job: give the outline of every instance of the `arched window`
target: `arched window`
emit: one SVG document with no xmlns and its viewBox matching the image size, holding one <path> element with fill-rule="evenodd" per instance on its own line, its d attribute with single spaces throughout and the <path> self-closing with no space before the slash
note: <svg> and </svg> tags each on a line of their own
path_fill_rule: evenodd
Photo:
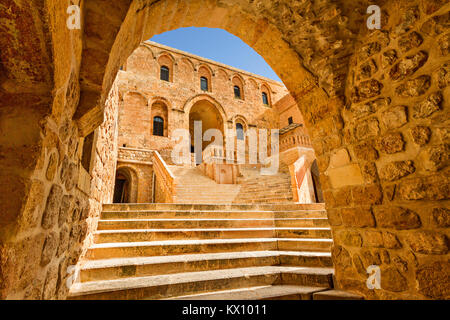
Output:
<svg viewBox="0 0 450 320">
<path fill-rule="evenodd" d="M 267 93 L 266 92 L 262 92 L 262 96 L 263 104 L 265 105 L 269 105 Z"/>
<path fill-rule="evenodd" d="M 235 85 L 234 88 L 234 94 L 235 98 L 241 99 L 241 91 L 239 86 Z"/>
<path fill-rule="evenodd" d="M 155 116 L 153 119 L 153 135 L 158 136 L 164 136 L 164 119 L 158 116 Z"/>
<path fill-rule="evenodd" d="M 208 79 L 206 77 L 202 77 L 200 78 L 201 90 L 206 91 L 208 91 Z"/>
<path fill-rule="evenodd" d="M 240 140 L 244 140 L 244 134 L 243 125 L 240 123 L 236 123 L 236 131 L 237 139 Z"/>
<path fill-rule="evenodd" d="M 169 68 L 166 66 L 161 66 L 160 71 L 160 79 L 165 81 L 169 81 L 170 74 L 169 73 Z"/>
</svg>

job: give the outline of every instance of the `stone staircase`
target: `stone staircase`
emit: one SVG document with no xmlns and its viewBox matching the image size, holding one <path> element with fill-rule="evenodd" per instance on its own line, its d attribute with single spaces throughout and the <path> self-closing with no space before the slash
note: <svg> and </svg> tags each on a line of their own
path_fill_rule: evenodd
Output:
<svg viewBox="0 0 450 320">
<path fill-rule="evenodd" d="M 81 268 L 77 282 L 71 287 L 69 299 L 292 299 L 335 298 L 339 291 L 333 290 L 333 273 L 330 250 L 332 242 L 323 204 L 259 204 L 212 205 L 192 204 L 110 204 L 104 206 L 95 237 L 95 243 L 89 248 Z"/>
<path fill-rule="evenodd" d="M 243 176 L 238 178 L 238 182 L 241 187 L 238 196 L 234 199 L 234 203 L 269 203 L 292 202 L 293 198 L 291 186 L 291 181 L 289 173 L 281 171 L 274 175 L 260 175 L 260 169 L 249 167 L 243 167 L 239 170 Z"/>
<path fill-rule="evenodd" d="M 285 172 L 280 172 L 275 175 L 265 176 L 260 174 L 260 169 L 244 166 L 240 169 L 242 176 L 238 178 L 238 184 L 219 184 L 203 174 L 199 168 L 195 167 L 188 167 L 173 165 L 168 165 L 168 167 L 175 177 L 175 195 L 173 199 L 173 203 L 185 203 L 189 204 L 196 203 L 200 204 L 207 203 L 222 204 L 239 203 L 273 203 L 292 202 L 293 198 L 291 189 L 290 174 Z"/>
<path fill-rule="evenodd" d="M 204 203 L 225 204 L 233 203 L 239 192 L 240 186 L 236 184 L 219 184 L 203 174 L 199 168 L 195 167 L 186 167 L 174 165 L 168 165 L 168 167 L 175 177 L 175 195 L 173 199 L 174 203 L 200 204 Z"/>
</svg>

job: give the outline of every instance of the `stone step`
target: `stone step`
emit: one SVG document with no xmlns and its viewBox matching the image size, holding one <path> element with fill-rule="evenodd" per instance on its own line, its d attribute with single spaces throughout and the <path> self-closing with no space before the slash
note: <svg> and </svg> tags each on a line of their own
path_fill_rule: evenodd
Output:
<svg viewBox="0 0 450 320">
<path fill-rule="evenodd" d="M 276 219 L 272 218 L 258 219 L 245 218 L 239 219 L 201 219 L 193 218 L 191 219 L 121 219 L 99 220 L 98 225 L 98 230 L 140 229 L 156 229 L 189 228 L 231 228 L 266 227 L 328 227 L 328 222 L 326 218 L 280 218 Z"/>
<path fill-rule="evenodd" d="M 103 211 L 114 211 L 147 210 L 207 210 L 232 211 L 236 210 L 239 211 L 281 211 L 304 210 L 325 210 L 325 203 L 300 204 L 296 203 L 282 204 L 277 204 L 273 205 L 269 204 L 220 204 L 222 205 L 214 204 L 209 204 L 205 203 L 201 204 L 186 204 L 164 203 L 135 203 L 119 204 L 103 204 Z"/>
<path fill-rule="evenodd" d="M 117 211 L 103 211 L 101 215 L 101 220 L 118 219 L 186 219 L 195 218 L 210 219 L 221 218 L 226 219 L 249 218 L 326 218 L 326 212 L 323 210 L 306 210 L 284 211 L 231 211 L 197 210 L 193 211 L 177 210 L 134 210 L 132 211 L 125 211 L 121 212 Z"/>
<path fill-rule="evenodd" d="M 94 244 L 88 249 L 86 258 L 92 260 L 126 257 L 145 257 L 167 255 L 227 252 L 250 251 L 271 251 L 275 250 L 290 251 L 306 251 L 329 252 L 332 244 L 332 239 L 326 239 L 300 238 L 292 239 L 260 238 L 249 238 L 247 239 L 217 239 L 195 240 L 177 240 L 157 241 L 135 242 L 109 243 Z"/>
<path fill-rule="evenodd" d="M 364 300 L 364 298 L 360 295 L 349 292 L 346 291 L 333 289 L 334 290 L 329 290 L 318 292 L 313 293 L 313 300 Z"/>
<path fill-rule="evenodd" d="M 312 300 L 313 294 L 326 290 L 326 287 L 313 287 L 289 285 L 271 285 L 267 286 L 261 286 L 228 290 L 219 291 L 211 293 L 205 293 L 168 298 L 163 300 Z"/>
<path fill-rule="evenodd" d="M 290 239 L 286 238 L 284 239 L 278 239 L 277 244 L 278 249 L 284 251 L 282 250 L 291 251 L 318 251 L 329 252 L 333 243 L 332 239 L 320 239 L 298 238 L 292 238 Z"/>
<path fill-rule="evenodd" d="M 160 299 L 185 295 L 203 293 L 221 290 L 226 290 L 257 286 L 287 284 L 291 285 L 314 286 L 332 288 L 333 269 L 327 268 L 318 268 L 271 266 L 225 269 L 171 274 L 110 280 L 93 281 L 81 283 L 75 283 L 70 290 L 69 299 Z"/>
<path fill-rule="evenodd" d="M 125 278 L 129 277 L 199 271 L 236 268 L 260 266 L 273 266 L 277 265 L 290 266 L 319 267 L 332 267 L 331 253 L 318 252 L 274 251 L 257 251 L 245 252 L 216 253 L 210 253 L 179 255 L 165 256 L 121 258 L 97 260 L 87 261 L 80 270 L 80 282 Z"/>
<path fill-rule="evenodd" d="M 94 233 L 94 240 L 96 243 L 119 242 L 131 242 L 154 241 L 172 240 L 193 239 L 228 239 L 251 238 L 331 238 L 331 232 L 330 228 L 322 227 L 314 227 L 296 228 L 292 227 L 288 228 L 262 227 L 257 228 L 235 228 L 185 229 L 136 229 L 114 230 L 99 230 Z"/>
</svg>

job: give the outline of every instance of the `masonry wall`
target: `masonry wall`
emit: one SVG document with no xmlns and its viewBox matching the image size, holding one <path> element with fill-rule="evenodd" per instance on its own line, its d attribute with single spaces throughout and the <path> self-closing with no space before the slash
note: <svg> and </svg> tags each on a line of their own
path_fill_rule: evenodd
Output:
<svg viewBox="0 0 450 320">
<path fill-rule="evenodd" d="M 119 116 L 119 146 L 135 147 L 162 150 L 171 148 L 174 144 L 170 139 L 173 131 L 180 128 L 189 129 L 189 109 L 192 105 L 191 101 L 204 97 L 217 104 L 223 111 L 224 121 L 226 128 L 234 129 L 236 121 L 241 121 L 245 127 L 278 128 L 278 119 L 273 104 L 288 92 L 281 83 L 247 73 L 195 56 L 149 42 L 145 42 L 135 50 L 119 73 L 119 87 L 122 98 Z M 152 135 L 152 122 L 155 115 L 163 117 L 167 127 L 164 137 Z M 170 82 L 160 80 L 160 68 L 163 64 L 170 68 Z M 202 91 L 200 87 L 200 79 L 201 75 L 209 79 L 209 91 Z M 233 88 L 237 84 L 241 86 L 242 99 L 235 98 Z M 262 99 L 262 91 L 268 93 L 270 106 L 264 105 Z"/>
<path fill-rule="evenodd" d="M 450 297 L 449 266 L 449 187 L 449 110 L 450 104 L 449 71 L 449 7 L 442 8 L 435 2 L 389 2 L 383 9 L 387 12 L 399 12 L 399 15 L 384 15 L 382 31 L 364 32 L 356 46 L 355 53 L 351 59 L 346 94 L 347 105 L 342 110 L 342 118 L 332 110 L 340 105 L 328 104 L 309 104 L 310 113 L 305 113 L 308 121 L 322 130 L 313 130 L 311 134 L 318 159 L 330 223 L 333 227 L 333 256 L 338 282 L 343 288 L 358 291 L 370 298 L 431 298 L 446 299 Z M 370 264 L 381 268 L 381 289 L 369 290 L 366 284 L 367 268 Z M 334 126 L 343 132 L 342 139 L 326 131 Z"/>
</svg>

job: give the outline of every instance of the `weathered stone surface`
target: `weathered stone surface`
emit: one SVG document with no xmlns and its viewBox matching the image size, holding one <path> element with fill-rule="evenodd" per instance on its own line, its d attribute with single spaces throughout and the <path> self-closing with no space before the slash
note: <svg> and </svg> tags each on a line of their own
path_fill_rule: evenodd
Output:
<svg viewBox="0 0 450 320">
<path fill-rule="evenodd" d="M 441 56 L 447 57 L 450 53 L 450 33 L 448 33 L 444 35 L 438 40 L 438 45 L 440 52 Z"/>
<path fill-rule="evenodd" d="M 350 157 L 348 153 L 347 149 L 343 148 L 338 150 L 330 156 L 329 168 L 336 168 L 344 166 L 350 164 Z"/>
<path fill-rule="evenodd" d="M 430 36 L 434 36 L 438 35 L 442 33 L 450 27 L 450 14 L 448 11 L 446 14 L 433 16 L 424 23 L 423 24 L 420 30 L 423 33 Z"/>
<path fill-rule="evenodd" d="M 422 44 L 423 40 L 422 36 L 418 33 L 414 31 L 404 36 L 398 40 L 398 45 L 400 49 L 400 51 L 404 53 L 414 48 L 418 47 Z"/>
<path fill-rule="evenodd" d="M 41 266 L 44 266 L 48 264 L 53 258 L 56 252 L 58 244 L 58 235 L 56 232 L 52 232 L 47 235 L 47 236 L 45 240 L 41 258 L 41 263 L 40 261 Z"/>
<path fill-rule="evenodd" d="M 380 171 L 380 175 L 381 179 L 391 181 L 397 180 L 414 172 L 415 172 L 415 168 L 413 162 L 414 161 L 409 160 L 407 161 L 398 161 L 392 162 L 383 167 Z"/>
<path fill-rule="evenodd" d="M 340 246 L 333 246 L 332 250 L 331 254 L 332 252 L 333 261 L 337 261 L 339 263 L 340 269 L 341 267 L 344 271 L 348 271 L 348 270 L 352 265 L 352 261 L 351 257 L 349 253 L 344 247 Z"/>
<path fill-rule="evenodd" d="M 449 156 L 450 150 L 450 144 L 438 145 L 440 146 L 431 147 L 422 150 L 419 156 L 422 162 L 423 167 L 429 171 L 436 171 L 440 170 L 444 168 L 450 164 L 450 160 Z"/>
<path fill-rule="evenodd" d="M 383 247 L 383 240 L 382 233 L 378 231 L 366 231 L 364 234 L 364 246 L 380 248 L 381 247 Z"/>
<path fill-rule="evenodd" d="M 342 221 L 344 225 L 354 227 L 375 227 L 375 221 L 372 213 L 369 208 L 343 208 L 341 212 Z"/>
<path fill-rule="evenodd" d="M 416 22 L 419 20 L 420 16 L 420 11 L 418 5 L 409 7 L 402 13 L 401 18 L 401 23 L 395 28 L 394 32 L 396 35 L 401 34 L 402 34 L 411 30 Z"/>
<path fill-rule="evenodd" d="M 374 79 L 364 81 L 359 84 L 355 89 L 352 95 L 352 98 L 353 102 L 358 102 L 362 100 L 372 98 L 379 95 L 383 86 L 380 82 Z"/>
<path fill-rule="evenodd" d="M 383 53 L 381 58 L 382 60 L 382 67 L 385 69 L 393 65 L 394 63 L 398 58 L 397 53 L 394 49 L 391 49 L 384 52 Z"/>
<path fill-rule="evenodd" d="M 56 173 L 58 164 L 58 154 L 55 152 L 50 155 L 50 156 L 46 172 L 46 176 L 47 180 L 52 181 Z"/>
<path fill-rule="evenodd" d="M 374 60 L 372 59 L 371 59 L 360 66 L 360 74 L 361 74 L 363 78 L 367 79 L 372 77 L 378 70 L 378 68 Z"/>
<path fill-rule="evenodd" d="M 379 156 L 377 151 L 374 147 L 375 142 L 364 142 L 362 143 L 354 146 L 354 151 L 356 155 L 357 158 L 360 159 L 370 161 L 377 160 Z"/>
<path fill-rule="evenodd" d="M 70 276 L 68 272 L 67 273 L 68 267 L 68 262 L 67 258 L 63 258 L 59 264 L 58 277 L 56 288 L 57 292 L 56 294 L 58 299 L 60 300 L 65 298 L 68 294 L 69 289 L 67 283 L 68 277 Z"/>
<path fill-rule="evenodd" d="M 58 222 L 59 227 L 60 227 L 65 223 L 66 223 L 73 206 L 74 196 L 70 195 L 64 195 L 62 199 L 61 205 L 59 213 Z"/>
<path fill-rule="evenodd" d="M 402 246 L 397 236 L 394 234 L 390 232 L 383 232 L 382 234 L 384 247 L 388 248 L 389 249 L 398 249 L 402 247 Z"/>
<path fill-rule="evenodd" d="M 446 228 L 450 227 L 450 209 L 442 207 L 443 208 L 434 208 L 432 211 L 432 217 L 431 221 L 434 226 L 441 228 Z"/>
<path fill-rule="evenodd" d="M 381 263 L 381 257 L 378 251 L 369 249 L 363 249 L 361 250 L 362 258 L 363 262 L 366 267 L 370 265 L 380 265 Z"/>
<path fill-rule="evenodd" d="M 400 207 L 374 207 L 373 211 L 374 213 L 377 226 L 387 228 L 393 228 L 398 230 L 411 229 L 415 229 L 421 227 L 421 222 L 419 216 L 411 210 Z"/>
<path fill-rule="evenodd" d="M 402 126 L 407 123 L 407 118 L 406 107 L 404 106 L 398 106 L 396 107 L 389 109 L 391 110 L 386 111 L 381 115 L 381 119 L 384 125 L 387 129 L 391 129 L 398 128 Z"/>
<path fill-rule="evenodd" d="M 42 298 L 46 300 L 54 299 L 56 288 L 58 276 L 58 265 L 51 265 L 48 269 L 46 278 L 44 286 Z"/>
<path fill-rule="evenodd" d="M 394 184 L 390 184 L 392 185 L 388 185 L 384 186 L 385 196 L 387 200 L 392 201 L 394 198 L 396 189 L 396 185 Z"/>
<path fill-rule="evenodd" d="M 424 264 L 419 266 L 416 271 L 416 276 L 418 284 L 418 289 L 421 293 L 430 298 L 447 300 L 450 299 L 450 263 L 447 259 L 447 261 L 440 261 Z"/>
<path fill-rule="evenodd" d="M 446 254 L 448 251 L 448 240 L 446 236 L 442 234 L 436 232 L 426 231 L 416 231 L 409 234 L 407 238 L 407 241 L 412 250 L 417 253 L 428 254 Z"/>
<path fill-rule="evenodd" d="M 81 215 L 81 204 L 79 199 L 74 199 L 73 207 L 71 216 L 71 220 L 73 224 L 77 223 L 80 219 Z"/>
<path fill-rule="evenodd" d="M 421 3 L 422 10 L 428 15 L 429 15 L 440 9 L 443 5 L 444 5 L 448 2 L 445 0 L 422 0 Z"/>
<path fill-rule="evenodd" d="M 362 239 L 361 235 L 357 232 L 353 231 L 342 231 L 338 233 L 337 232 L 337 236 L 341 243 L 342 242 L 344 245 L 348 246 L 361 247 L 362 245 Z"/>
<path fill-rule="evenodd" d="M 406 279 L 396 268 L 392 267 L 390 267 L 390 268 L 382 270 L 381 273 L 381 288 L 390 291 L 399 292 L 404 291 L 408 288 Z"/>
<path fill-rule="evenodd" d="M 331 226 L 338 226 L 342 224 L 342 220 L 340 214 L 340 210 L 338 209 L 330 209 L 326 211 L 328 212 L 327 213 L 328 220 Z"/>
<path fill-rule="evenodd" d="M 387 154 L 391 154 L 403 151 L 404 147 L 404 141 L 402 136 L 401 133 L 389 133 L 380 138 L 377 142 L 377 148 L 382 152 Z"/>
<path fill-rule="evenodd" d="M 361 140 L 372 137 L 376 137 L 380 131 L 379 127 L 379 123 L 377 119 L 375 118 L 370 118 L 372 119 L 362 120 L 364 121 L 359 121 L 355 126 L 354 132 L 356 139 Z"/>
<path fill-rule="evenodd" d="M 380 186 L 377 184 L 369 184 L 371 185 L 359 186 L 354 186 L 352 189 L 352 193 L 353 203 L 356 205 L 381 204 L 382 200 L 382 192 Z"/>
<path fill-rule="evenodd" d="M 328 169 L 327 172 L 331 184 L 333 188 L 337 189 L 345 186 L 354 185 L 359 185 L 364 182 L 361 172 L 360 167 L 356 164 L 351 164 L 337 168 Z"/>
<path fill-rule="evenodd" d="M 424 65 L 428 58 L 428 54 L 424 51 L 420 51 L 413 55 L 407 56 L 398 63 L 390 70 L 389 74 L 392 80 L 402 80 L 411 75 L 417 70 Z"/>
<path fill-rule="evenodd" d="M 379 42 L 372 42 L 365 45 L 360 49 L 359 53 L 359 57 L 360 61 L 363 61 L 377 53 L 380 52 L 381 48 L 381 46 Z"/>
<path fill-rule="evenodd" d="M 57 252 L 56 254 L 58 257 L 62 254 L 68 250 L 68 247 L 70 235 L 70 230 L 68 226 L 66 225 L 64 225 L 61 229 L 59 237 L 59 242 Z"/>
<path fill-rule="evenodd" d="M 353 265 L 359 274 L 360 274 L 366 277 L 367 273 L 361 258 L 358 254 L 354 254 L 352 258 Z"/>
<path fill-rule="evenodd" d="M 54 183 L 51 188 L 49 195 L 48 195 L 46 207 L 43 215 L 42 222 L 42 226 L 44 229 L 48 229 L 52 227 L 57 222 L 56 220 L 58 215 L 62 197 L 63 193 L 62 188 L 58 185 Z"/>
<path fill-rule="evenodd" d="M 444 64 L 434 73 L 434 78 L 436 82 L 437 80 L 438 86 L 441 90 L 442 89 L 450 85 L 450 62 L 448 62 Z"/>
<path fill-rule="evenodd" d="M 404 97 L 416 97 L 421 95 L 425 93 L 429 88 L 431 84 L 431 77 L 427 75 L 423 75 L 414 79 L 406 81 L 405 83 L 397 87 L 395 91 L 397 95 Z"/>
<path fill-rule="evenodd" d="M 432 200 L 439 200 L 448 199 L 450 196 L 450 185 L 447 177 L 443 176 L 435 176 L 426 178 L 407 179 L 401 182 L 398 187 L 398 192 L 396 192 L 397 198 L 404 200 L 417 200 L 421 199 Z"/>
<path fill-rule="evenodd" d="M 442 101 L 442 95 L 439 91 L 434 93 L 430 94 L 425 100 L 418 104 L 414 106 L 413 107 L 413 117 L 416 118 L 424 118 L 428 117 L 438 110 L 440 110 L 440 105 Z"/>
<path fill-rule="evenodd" d="M 377 169 L 375 163 L 371 162 L 366 162 L 368 163 L 364 163 L 361 168 L 362 174 L 366 183 L 371 184 L 378 182 L 378 176 Z"/>
<path fill-rule="evenodd" d="M 411 129 L 411 135 L 414 143 L 418 144 L 419 145 L 424 145 L 428 143 L 430 139 L 431 133 L 431 131 L 429 127 L 421 126 L 416 126 Z"/>
<path fill-rule="evenodd" d="M 389 105 L 392 99 L 388 98 L 380 98 L 375 100 L 374 100 L 364 103 L 358 104 L 354 104 L 351 106 L 351 110 L 355 117 L 358 118 L 364 117 L 374 113 L 380 109 L 385 107 Z"/>
</svg>

